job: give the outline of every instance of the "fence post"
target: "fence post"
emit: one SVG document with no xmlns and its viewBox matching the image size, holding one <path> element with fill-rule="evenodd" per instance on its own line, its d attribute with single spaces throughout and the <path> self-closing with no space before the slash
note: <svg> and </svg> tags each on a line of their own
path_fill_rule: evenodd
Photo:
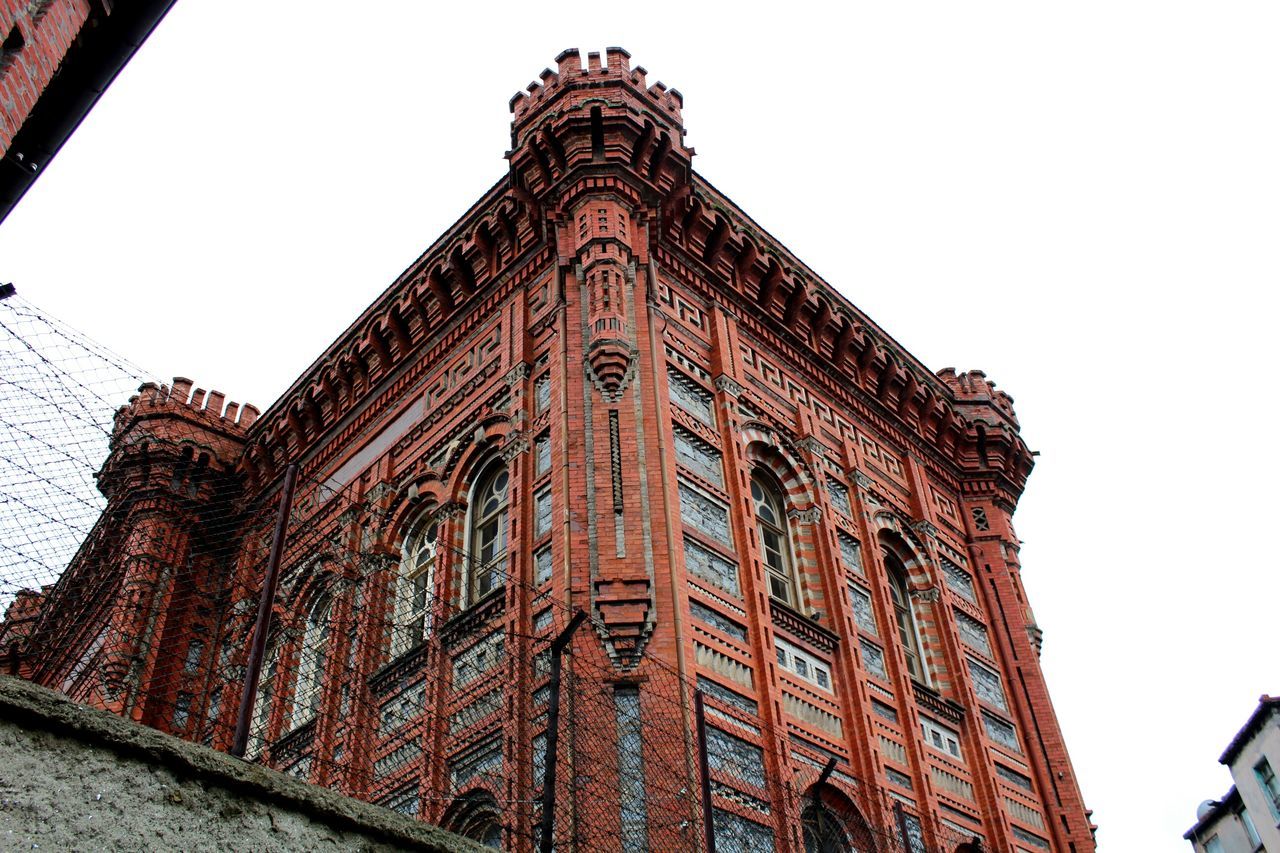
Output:
<svg viewBox="0 0 1280 853">
<path fill-rule="evenodd" d="M 706 853 L 716 853 L 709 769 L 709 760 L 707 747 L 704 696 L 700 689 L 695 689 L 694 694 L 696 731 L 698 748 L 698 762 L 700 778 L 700 798 L 703 815 L 704 842 Z"/>
<path fill-rule="evenodd" d="M 237 718 L 237 722 L 230 754 L 243 759 L 248 744 L 249 728 L 265 653 L 271 615 L 278 583 L 278 570 L 284 544 L 298 472 L 298 463 L 290 463 L 286 469 L 272 542 L 250 650 Z"/>
<path fill-rule="evenodd" d="M 556 771 L 558 744 L 561 689 L 562 657 L 564 650 L 571 641 L 573 634 L 586 618 L 586 612 L 579 609 L 564 629 L 551 643 L 548 721 L 544 762 L 542 815 L 540 823 L 539 853 L 551 853 L 552 849 L 556 795 Z"/>
</svg>

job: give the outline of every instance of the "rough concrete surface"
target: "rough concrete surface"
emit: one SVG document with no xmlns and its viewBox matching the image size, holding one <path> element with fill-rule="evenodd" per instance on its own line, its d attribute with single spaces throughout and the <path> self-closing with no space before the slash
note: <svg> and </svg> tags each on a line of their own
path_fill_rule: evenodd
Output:
<svg viewBox="0 0 1280 853">
<path fill-rule="evenodd" d="M 0 677 L 0 850 L 187 851 L 242 850 L 265 851 L 328 850 L 388 851 L 397 850 L 476 851 L 485 849 L 468 840 L 376 807 L 70 702 L 54 692 L 17 679 Z"/>
</svg>

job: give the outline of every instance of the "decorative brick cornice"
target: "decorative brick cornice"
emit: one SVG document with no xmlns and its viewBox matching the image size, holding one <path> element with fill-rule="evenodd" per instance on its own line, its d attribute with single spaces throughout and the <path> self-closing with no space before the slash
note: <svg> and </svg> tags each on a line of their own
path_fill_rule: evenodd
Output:
<svg viewBox="0 0 1280 853">
<path fill-rule="evenodd" d="M 775 599 L 770 599 L 770 614 L 775 628 L 809 643 L 815 647 L 829 653 L 833 652 L 841 640 L 838 634 L 803 616 L 792 608 Z"/>
<path fill-rule="evenodd" d="M 957 725 L 962 724 L 965 714 L 964 707 L 952 700 L 944 698 L 934 690 L 917 682 L 912 682 L 913 693 L 917 703 L 922 709 L 951 723 Z"/>
</svg>

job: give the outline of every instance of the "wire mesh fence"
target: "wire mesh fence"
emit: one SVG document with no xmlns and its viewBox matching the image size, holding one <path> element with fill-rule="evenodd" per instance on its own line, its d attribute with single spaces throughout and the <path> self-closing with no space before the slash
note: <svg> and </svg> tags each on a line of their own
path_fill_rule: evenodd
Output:
<svg viewBox="0 0 1280 853">
<path fill-rule="evenodd" d="M 651 652 L 622 658 L 602 640 L 607 627 L 590 617 L 583 591 L 555 582 L 541 566 L 520 569 L 506 556 L 502 510 L 444 504 L 405 511 L 408 498 L 304 473 L 289 496 L 280 478 L 250 494 L 230 459 L 258 412 L 180 380 L 163 385 L 19 299 L 0 301 L 0 495 L 7 517 L 0 540 L 0 640 L 7 671 L 59 689 L 74 699 L 250 760 L 501 848 L 517 850 L 922 851 L 965 849 L 966 838 L 874 792 L 844 757 L 798 741 L 726 680 L 686 672 Z M 499 521 L 492 549 L 462 535 L 493 517 Z M 490 491 L 502 500 L 510 485 L 497 474 Z M 277 591 L 264 593 L 264 576 L 278 569 Z"/>
</svg>

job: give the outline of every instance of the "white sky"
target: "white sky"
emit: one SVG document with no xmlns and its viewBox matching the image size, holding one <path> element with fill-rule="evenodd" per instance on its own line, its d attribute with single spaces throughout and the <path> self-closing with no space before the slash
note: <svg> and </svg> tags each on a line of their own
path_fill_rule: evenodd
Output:
<svg viewBox="0 0 1280 853">
<path fill-rule="evenodd" d="M 187 376 L 264 407 L 505 169 L 510 98 L 566 47 L 626 46 L 655 79 L 682 90 L 696 168 L 932 368 L 981 368 L 1014 396 L 1027 441 L 1042 453 L 1018 514 L 1026 586 L 1046 637 L 1044 666 L 1103 851 L 1181 851 L 1198 801 L 1224 794 L 1230 779 L 1215 760 L 1263 692 L 1278 693 L 1276 546 L 1267 544 L 1275 507 L 1277 397 L 1267 384 L 1274 357 L 1280 212 L 1279 5 L 1163 2 L 852 4 L 839 13 L 811 4 L 503 4 L 329 3 L 182 0 L 0 230 L 0 281 L 14 280 L 21 295 L 152 371 Z"/>
</svg>

